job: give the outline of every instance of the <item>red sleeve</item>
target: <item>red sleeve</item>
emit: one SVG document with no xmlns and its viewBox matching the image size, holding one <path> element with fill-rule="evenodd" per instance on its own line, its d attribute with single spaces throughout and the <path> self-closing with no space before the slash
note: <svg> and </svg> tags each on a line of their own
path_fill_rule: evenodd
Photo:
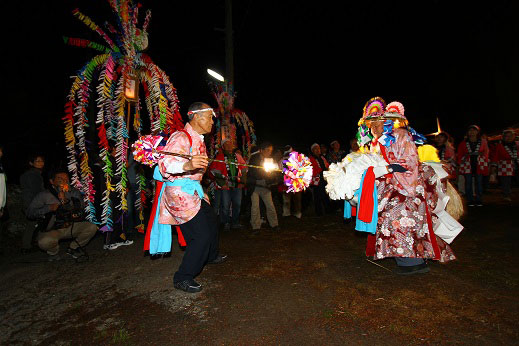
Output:
<svg viewBox="0 0 519 346">
<path fill-rule="evenodd" d="M 309 158 L 311 159 L 310 160 L 312 165 L 312 176 L 315 177 L 320 175 L 321 169 L 318 164 L 315 158 L 313 156 Z"/>
<path fill-rule="evenodd" d="M 496 163 L 499 161 L 501 145 L 499 142 L 498 144 L 494 145 L 490 151 L 490 160 L 492 163 Z"/>
<path fill-rule="evenodd" d="M 447 145 L 446 148 L 445 155 L 445 159 L 447 160 L 451 159 L 456 160 L 456 155 L 454 147 Z"/>
<path fill-rule="evenodd" d="M 208 177 L 212 179 L 214 179 L 215 178 L 213 172 L 217 172 L 225 176 L 227 173 L 226 167 L 225 163 L 222 162 L 212 161 L 207 172 Z M 223 152 L 219 151 L 216 156 L 216 160 L 224 161 L 225 158 Z"/>
<path fill-rule="evenodd" d="M 246 166 L 242 166 L 246 164 L 246 161 L 244 159 L 240 154 L 236 153 L 236 160 L 238 164 L 241 164 L 238 167 L 240 171 L 244 171 L 248 168 Z"/>
<path fill-rule="evenodd" d="M 481 139 L 481 145 L 480 152 L 483 157 L 487 159 L 489 158 L 489 148 L 488 143 L 486 139 Z"/>
<path fill-rule="evenodd" d="M 466 143 L 467 142 L 463 141 L 459 144 L 457 154 L 457 163 L 460 164 L 461 164 L 463 158 L 466 154 L 467 152 Z"/>
</svg>

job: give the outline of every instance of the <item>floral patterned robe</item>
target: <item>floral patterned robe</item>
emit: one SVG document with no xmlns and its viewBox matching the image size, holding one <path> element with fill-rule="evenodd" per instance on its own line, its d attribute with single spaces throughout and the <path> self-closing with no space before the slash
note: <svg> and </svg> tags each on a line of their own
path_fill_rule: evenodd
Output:
<svg viewBox="0 0 519 346">
<path fill-rule="evenodd" d="M 395 142 L 386 148 L 374 141 L 372 151 L 379 152 L 383 155 L 387 162 L 400 164 L 408 170 L 408 172 L 388 174 L 377 179 L 376 182 L 378 194 L 378 219 L 377 232 L 371 239 L 371 252 L 369 241 L 367 253 L 374 256 L 374 260 L 389 257 L 401 257 L 435 259 L 444 262 L 455 259 L 453 252 L 443 240 L 434 235 L 432 226 L 435 216 L 431 211 L 435 209 L 438 198 L 437 191 L 437 177 L 433 169 L 429 166 L 420 164 L 416 147 L 410 135 L 404 128 L 394 129 Z M 445 189 L 445 185 L 439 188 Z"/>
<path fill-rule="evenodd" d="M 160 211 L 159 224 L 166 224 L 179 225 L 189 221 L 197 214 L 201 206 L 201 199 L 205 196 L 198 196 L 196 192 L 193 196 L 185 192 L 178 186 L 166 186 L 164 193 L 160 202 Z M 171 152 L 189 155 L 203 155 L 207 156 L 206 147 L 202 136 L 193 130 L 190 124 L 186 123 L 185 130 L 189 133 L 192 143 L 191 145 L 188 137 L 184 132 L 178 131 L 172 134 L 163 150 L 167 152 Z M 187 159 L 179 157 L 165 155 L 159 162 L 159 168 L 164 180 L 172 182 L 178 179 L 192 179 L 200 182 L 204 173 L 202 169 L 192 172 L 187 172 L 172 174 L 167 172 L 175 171 L 174 165 L 187 162 Z"/>
</svg>

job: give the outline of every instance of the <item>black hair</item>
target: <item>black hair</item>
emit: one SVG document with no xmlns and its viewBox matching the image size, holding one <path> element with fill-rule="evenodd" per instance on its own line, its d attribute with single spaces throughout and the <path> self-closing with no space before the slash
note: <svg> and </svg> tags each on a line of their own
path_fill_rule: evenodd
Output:
<svg viewBox="0 0 519 346">
<path fill-rule="evenodd" d="M 267 141 L 263 142 L 262 142 L 259 148 L 262 150 L 264 150 L 268 148 L 269 147 L 273 147 L 272 143 Z"/>
<path fill-rule="evenodd" d="M 28 162 L 33 163 L 38 157 L 42 157 L 40 158 L 45 159 L 45 156 L 43 154 L 39 153 L 33 153 L 28 156 Z"/>
<path fill-rule="evenodd" d="M 48 175 L 50 180 L 54 180 L 55 176 L 59 174 L 66 174 L 68 177 L 69 173 L 68 170 L 64 168 L 58 168 L 51 170 Z"/>
</svg>

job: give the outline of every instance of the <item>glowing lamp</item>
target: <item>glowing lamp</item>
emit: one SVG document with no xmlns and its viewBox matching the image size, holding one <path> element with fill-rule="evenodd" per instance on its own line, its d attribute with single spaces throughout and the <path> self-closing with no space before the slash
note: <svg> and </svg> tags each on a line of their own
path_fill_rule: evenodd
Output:
<svg viewBox="0 0 519 346">
<path fill-rule="evenodd" d="M 138 88 L 139 84 L 137 78 L 133 75 L 127 75 L 126 77 L 125 75 L 124 86 L 124 93 L 125 99 L 129 102 L 137 102 L 138 98 Z"/>
<path fill-rule="evenodd" d="M 267 173 L 268 172 L 278 169 L 278 167 L 276 163 L 275 164 L 272 158 L 266 158 L 264 160 L 263 167 Z"/>
<path fill-rule="evenodd" d="M 211 76 L 217 80 L 221 82 L 224 82 L 224 77 L 216 72 L 210 69 L 207 69 L 207 73 Z"/>
</svg>

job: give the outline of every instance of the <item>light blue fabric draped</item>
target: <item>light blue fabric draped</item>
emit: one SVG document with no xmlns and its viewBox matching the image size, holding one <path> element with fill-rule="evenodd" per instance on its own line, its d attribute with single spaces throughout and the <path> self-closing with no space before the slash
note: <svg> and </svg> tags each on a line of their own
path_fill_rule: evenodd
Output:
<svg viewBox="0 0 519 346">
<path fill-rule="evenodd" d="M 378 221 L 378 204 L 377 187 L 374 181 L 373 193 L 373 197 L 374 203 L 373 208 L 372 221 L 369 223 L 359 220 L 358 215 L 358 211 L 356 217 L 356 225 L 355 229 L 358 231 L 367 232 L 375 235 Z M 344 210 L 344 218 L 351 218 L 351 214 L 352 209 L 351 204 L 347 201 L 345 201 Z M 360 205 L 360 197 L 362 194 L 362 189 L 364 184 L 364 180 L 366 172 L 364 172 L 361 181 L 359 189 L 354 193 Z"/>
<path fill-rule="evenodd" d="M 154 171 L 153 178 L 157 181 L 164 182 L 159 195 L 158 203 L 150 235 L 150 251 L 149 249 L 150 255 L 167 253 L 171 251 L 172 236 L 171 225 L 167 224 L 159 224 L 160 206 L 160 202 L 166 187 L 176 186 L 180 186 L 183 191 L 191 195 L 197 192 L 199 198 L 203 199 L 204 195 L 202 187 L 199 181 L 188 179 L 176 179 L 174 182 L 164 181 L 157 164 Z"/>
</svg>

